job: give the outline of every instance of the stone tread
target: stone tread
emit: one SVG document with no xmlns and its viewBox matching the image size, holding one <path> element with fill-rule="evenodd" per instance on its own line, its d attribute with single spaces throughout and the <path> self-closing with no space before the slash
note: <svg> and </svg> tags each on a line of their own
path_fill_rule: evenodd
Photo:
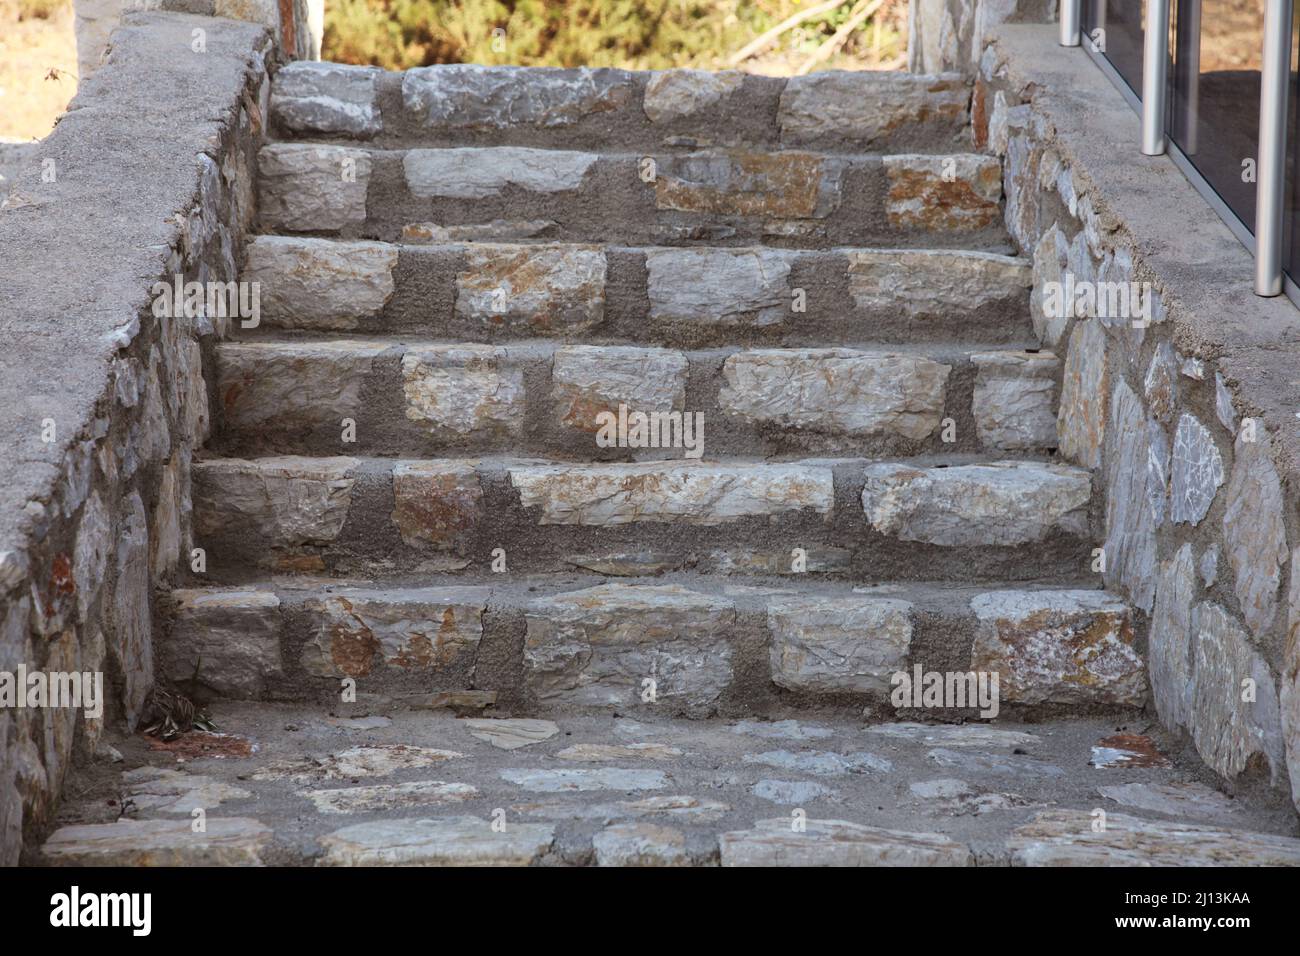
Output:
<svg viewBox="0 0 1300 956">
<path fill-rule="evenodd" d="M 1028 311 L 1030 260 L 980 251 L 872 248 L 786 249 L 767 247 L 672 247 L 501 241 L 494 229 L 510 231 L 506 223 L 481 229 L 417 227 L 398 243 L 287 236 L 256 236 L 247 245 L 243 279 L 261 283 L 260 328 L 331 332 L 394 332 L 481 342 L 555 336 L 571 341 L 642 341 L 720 345 L 746 342 L 816 344 L 890 342 L 1036 343 Z M 547 221 L 532 224 L 545 233 Z"/>
<path fill-rule="evenodd" d="M 816 458 L 777 462 L 749 458 L 623 463 L 569 463 L 521 458 L 407 459 L 281 456 L 255 459 L 212 458 L 195 461 L 192 499 L 197 542 L 206 548 L 211 572 L 222 575 L 246 567 L 356 574 L 375 562 L 391 570 L 487 568 L 496 549 L 503 549 L 513 570 L 546 571 L 614 564 L 659 571 L 692 568 L 742 575 L 757 572 L 790 574 L 794 548 L 804 549 L 808 570 L 861 580 L 1026 580 L 1087 575 L 1093 559 L 1087 520 L 1092 478 L 1084 469 L 1032 460 L 993 461 L 973 456 L 916 457 L 902 462 Z"/>
<path fill-rule="evenodd" d="M 615 442 L 619 418 L 673 413 L 677 454 L 692 437 L 694 457 L 815 453 L 907 456 L 927 452 L 1042 452 L 1056 446 L 1056 396 L 1060 362 L 1052 352 L 944 346 L 677 349 L 647 346 L 567 345 L 539 339 L 497 345 L 448 343 L 405 336 L 265 339 L 221 343 L 216 346 L 214 376 L 223 411 L 223 430 L 213 447 L 235 455 L 269 450 L 306 454 L 518 454 L 589 460 L 666 457 L 658 442 Z M 690 412 L 690 432 L 682 433 L 682 415 Z M 354 423 L 350 440 L 344 438 L 344 420 Z"/>
<path fill-rule="evenodd" d="M 1115 731 L 1118 715 L 1026 723 L 925 724 L 821 715 L 796 721 L 755 717 L 686 721 L 662 716 L 563 715 L 553 722 L 509 720 L 509 711 L 487 711 L 487 720 L 459 720 L 447 711 L 412 709 L 398 699 L 364 693 L 328 717 L 317 706 L 215 702 L 210 709 L 224 737 L 207 738 L 225 757 L 203 756 L 202 733 L 180 740 L 200 754 L 178 765 L 172 744 L 152 749 L 144 736 L 114 740 L 124 756 L 65 801 L 45 846 L 32 849 L 30 863 L 53 865 L 725 865 L 979 865 L 1298 865 L 1300 850 L 1289 814 L 1243 795 L 1231 800 L 1201 783 L 1191 765 L 1102 770 L 1090 765 L 1096 748 Z M 207 833 L 191 833 L 193 807 L 206 808 Z M 1097 809 L 1106 812 L 1107 831 L 1094 833 Z M 123 795 L 131 799 L 132 815 L 118 820 Z"/>
<path fill-rule="evenodd" d="M 918 149 L 953 147 L 968 127 L 970 83 L 957 74 L 924 76 L 902 73 L 832 71 L 791 79 L 686 70 L 640 71 L 447 65 L 394 72 L 338 64 L 299 62 L 278 70 L 271 91 L 271 115 L 276 132 L 290 137 L 363 139 L 386 144 L 492 143 L 506 141 L 531 145 L 587 144 L 642 146 L 711 142 L 768 145 L 818 143 L 834 149 L 849 144 Z"/>
<path fill-rule="evenodd" d="M 1140 707 L 1146 700 L 1145 666 L 1135 647 L 1134 619 L 1126 604 L 1101 590 L 1043 585 L 993 588 L 924 583 L 870 587 L 777 582 L 730 585 L 717 576 L 678 574 L 661 578 L 613 580 L 589 573 L 503 581 L 496 577 L 423 579 L 419 582 L 280 578 L 250 582 L 240 587 L 183 589 L 170 592 L 168 633 L 161 650 L 162 668 L 173 681 L 197 681 L 212 692 L 238 698 L 310 699 L 332 693 L 338 679 L 353 678 L 370 690 L 448 690 L 471 685 L 532 707 L 641 711 L 642 679 L 654 676 L 657 707 L 678 713 L 703 714 L 744 707 L 787 691 L 795 703 L 804 695 L 839 695 L 878 703 L 889 699 L 898 673 L 945 668 L 1002 674 L 1001 699 L 1011 706 Z"/>
</svg>

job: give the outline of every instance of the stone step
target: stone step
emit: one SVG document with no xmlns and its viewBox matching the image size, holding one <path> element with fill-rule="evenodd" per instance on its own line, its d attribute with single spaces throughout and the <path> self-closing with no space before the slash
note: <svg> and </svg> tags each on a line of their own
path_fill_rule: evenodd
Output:
<svg viewBox="0 0 1300 956">
<path fill-rule="evenodd" d="M 1121 710 L 1099 716 L 935 724 L 829 711 L 795 719 L 672 718 L 646 705 L 636 716 L 565 712 L 551 720 L 515 718 L 501 706 L 469 718 L 409 701 L 367 691 L 368 677 L 357 680 L 357 703 L 266 703 L 214 699 L 204 705 L 222 733 L 195 732 L 151 750 L 136 740 L 120 763 L 101 762 L 68 791 L 55 829 L 32 862 L 72 865 L 525 865 L 670 866 L 1123 865 L 1127 866 L 1298 865 L 1300 857 L 1292 813 L 1243 787 L 1232 798 L 1198 781 L 1198 769 L 1169 761 L 1097 771 L 1093 756 L 1132 714 Z M 177 761 L 177 754 L 219 745 L 224 758 Z M 1153 728 L 1150 746 L 1177 752 L 1178 740 Z M 207 812 L 207 834 L 192 832 L 194 808 Z M 136 817 L 118 819 L 125 799 Z"/>
<path fill-rule="evenodd" d="M 840 245 L 963 248 L 1009 251 L 1001 209 L 1001 166 L 996 157 L 981 155 L 871 154 L 835 155 L 806 151 L 706 150 L 648 155 L 498 147 L 385 150 L 309 143 L 272 143 L 259 152 L 259 221 L 263 231 L 396 241 L 403 235 L 442 236 L 442 230 L 478 226 L 474 238 L 507 240 L 539 235 L 564 242 L 613 242 L 629 245 L 751 245 L 757 242 L 825 248 Z"/>
<path fill-rule="evenodd" d="M 297 62 L 282 67 L 273 78 L 270 107 L 274 133 L 289 138 L 360 140 L 383 146 L 486 146 L 507 144 L 567 148 L 685 148 L 712 145 L 777 147 L 781 146 L 936 151 L 952 150 L 969 141 L 970 84 L 958 74 L 930 76 L 880 71 L 828 71 L 790 79 L 721 72 L 686 70 L 639 72 L 611 69 L 566 69 L 440 65 L 399 72 L 331 63 Z"/>
<path fill-rule="evenodd" d="M 215 375 L 222 417 L 214 448 L 226 454 L 393 455 L 412 457 L 504 453 L 578 460 L 614 460 L 809 454 L 907 456 L 928 452 L 1035 452 L 1055 447 L 1059 360 L 1048 351 L 966 351 L 934 347 L 680 350 L 656 347 L 561 345 L 548 340 L 485 346 L 384 339 L 258 340 L 220 343 L 215 352 Z M 667 416 L 653 438 L 637 439 L 637 421 L 654 415 Z"/>
<path fill-rule="evenodd" d="M 935 580 L 967 581 L 1092 579 L 1093 543 L 1088 536 L 1091 475 L 1084 469 L 1031 461 L 971 464 L 967 458 L 888 465 L 857 459 L 814 459 L 781 463 L 745 460 L 570 464 L 514 459 L 440 460 L 275 457 L 197 460 L 193 467 L 193 510 L 196 535 L 215 580 L 238 581 L 252 569 L 360 574 L 438 570 L 484 572 L 502 563 L 511 573 L 571 571 L 576 568 L 629 577 L 690 569 L 727 574 L 852 576 L 857 580 Z"/>
<path fill-rule="evenodd" d="M 171 591 L 166 634 L 160 644 L 162 670 L 179 685 L 196 679 L 211 693 L 247 699 L 323 700 L 338 693 L 338 681 L 351 677 L 364 694 L 425 695 L 471 688 L 496 694 L 497 706 L 540 712 L 616 708 L 620 713 L 653 712 L 698 716 L 835 702 L 848 706 L 879 705 L 906 715 L 927 710 L 921 697 L 903 696 L 900 674 L 967 672 L 998 676 L 997 705 L 987 683 L 983 702 L 951 696 L 932 718 L 954 719 L 980 710 L 1084 712 L 1145 705 L 1148 689 L 1133 616 L 1125 603 L 1103 591 L 1036 587 L 990 590 L 939 585 L 736 587 L 692 574 L 670 583 L 586 582 L 489 575 L 487 583 L 446 585 L 424 576 L 419 587 L 344 582 Z"/>
<path fill-rule="evenodd" d="M 767 248 L 677 248 L 468 242 L 463 232 L 445 230 L 428 234 L 433 244 L 347 241 L 295 236 L 255 236 L 248 244 L 241 279 L 259 283 L 261 327 L 319 332 L 404 332 L 475 342 L 541 337 L 715 346 L 746 343 L 810 345 L 942 341 L 993 344 L 1034 341 L 1028 303 L 1033 271 L 1028 259 L 964 250 L 840 249 L 822 251 Z"/>
</svg>

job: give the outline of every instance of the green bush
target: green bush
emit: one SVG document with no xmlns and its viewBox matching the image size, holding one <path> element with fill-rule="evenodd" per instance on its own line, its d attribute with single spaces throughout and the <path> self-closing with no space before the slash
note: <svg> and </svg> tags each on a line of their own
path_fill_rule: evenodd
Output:
<svg viewBox="0 0 1300 956">
<path fill-rule="evenodd" d="M 615 66 L 634 69 L 681 67 L 719 68 L 733 52 L 797 11 L 815 4 L 817 0 L 506 0 L 327 0 L 323 57 L 330 60 L 399 69 L 441 63 L 519 64 L 545 66 Z M 853 36 L 843 53 L 865 60 L 892 58 L 899 52 L 902 0 L 890 0 L 874 24 L 869 22 Z M 792 55 L 807 56 L 845 21 L 853 5 L 850 1 L 783 36 L 779 48 Z"/>
</svg>

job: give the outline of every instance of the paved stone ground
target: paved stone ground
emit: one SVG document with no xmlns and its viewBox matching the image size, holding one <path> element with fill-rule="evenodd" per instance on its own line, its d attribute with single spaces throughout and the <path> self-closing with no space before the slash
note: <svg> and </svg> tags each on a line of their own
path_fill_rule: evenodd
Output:
<svg viewBox="0 0 1300 956">
<path fill-rule="evenodd" d="M 98 764 L 69 795 L 55 831 L 31 862 L 159 864 L 746 865 L 1300 864 L 1294 819 L 1285 806 L 1219 794 L 1191 759 L 1160 753 L 1161 739 L 1126 737 L 1149 729 L 1102 719 L 958 725 L 872 724 L 842 716 L 793 720 L 663 720 L 602 715 L 561 715 L 553 722 L 538 719 L 458 718 L 446 711 L 403 709 L 363 701 L 329 714 L 305 705 L 219 702 L 211 711 L 224 737 L 193 733 L 165 746 L 142 736 L 117 741 L 120 762 Z M 205 810 L 206 833 L 193 832 L 196 807 Z M 1098 809 L 1106 813 L 1105 832 L 1093 832 Z"/>
</svg>

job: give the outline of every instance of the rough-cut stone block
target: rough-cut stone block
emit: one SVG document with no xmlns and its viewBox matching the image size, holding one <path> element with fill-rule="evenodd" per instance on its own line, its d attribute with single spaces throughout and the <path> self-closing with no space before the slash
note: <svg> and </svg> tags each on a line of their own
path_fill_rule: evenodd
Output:
<svg viewBox="0 0 1300 956">
<path fill-rule="evenodd" d="M 977 230 L 989 226 L 1000 218 L 999 202 L 1002 194 L 1002 166 L 995 157 L 967 154 L 936 156 L 908 154 L 884 156 L 884 165 L 888 180 L 886 211 L 890 224 L 896 228 L 941 231 Z"/>
<path fill-rule="evenodd" d="M 254 433 L 268 426 L 285 431 L 321 427 L 341 428 L 342 418 L 355 418 L 360 410 L 362 391 L 375 359 L 392 343 L 342 340 L 338 341 L 290 341 L 224 342 L 217 349 L 217 392 L 224 407 L 226 427 Z"/>
<path fill-rule="evenodd" d="M 376 68 L 306 60 L 288 63 L 275 74 L 271 92 L 271 108 L 279 123 L 293 132 L 331 133 L 368 139 L 382 130 L 382 119 L 375 100 L 375 81 L 382 72 Z"/>
<path fill-rule="evenodd" d="M 745 75 L 736 71 L 715 72 L 702 70 L 675 69 L 653 73 L 646 85 L 643 100 L 643 110 L 652 123 L 666 123 L 690 117 L 720 103 L 742 87 Z"/>
<path fill-rule="evenodd" d="M 1074 328 L 1070 337 L 1064 372 L 1058 418 L 1059 450 L 1062 456 L 1087 468 L 1097 468 L 1101 465 L 1110 388 L 1105 334 L 1099 320 L 1080 321 Z"/>
<path fill-rule="evenodd" d="M 395 505 L 392 517 L 405 543 L 411 547 L 453 551 L 463 535 L 471 529 L 479 518 L 482 489 L 473 462 L 436 460 L 432 461 L 398 461 L 393 467 L 393 482 Z"/>
<path fill-rule="evenodd" d="M 365 150 L 335 146 L 277 143 L 264 146 L 259 153 L 259 215 L 263 225 L 273 229 L 308 232 L 334 232 L 351 225 L 359 225 L 366 220 L 366 203 L 371 167 L 370 155 Z"/>
<path fill-rule="evenodd" d="M 171 591 L 174 607 L 167 639 L 161 649 L 163 669 L 168 679 L 178 687 L 196 677 L 198 682 L 225 697 L 248 699 L 261 699 L 271 682 L 283 676 L 281 645 L 283 626 L 279 598 L 269 591 L 216 589 L 196 589 Z"/>
<path fill-rule="evenodd" d="M 634 89 L 630 73 L 609 69 L 565 69 L 457 64 L 422 67 L 406 71 L 401 85 L 405 110 L 427 128 L 443 130 L 477 129 L 486 130 L 526 127 L 551 128 L 573 125 L 589 115 L 620 109 L 629 103 Z"/>
<path fill-rule="evenodd" d="M 693 862 L 687 850 L 685 834 L 677 829 L 647 822 L 613 823 L 595 834 L 592 840 L 597 867 L 689 866 Z"/>
<path fill-rule="evenodd" d="M 972 406 L 978 435 L 982 445 L 1003 450 L 1029 450 L 1055 447 L 1057 443 L 1056 415 L 1054 397 L 1060 362 L 1054 354 L 1041 352 L 1007 351 L 973 354 L 970 359 L 978 368 Z"/>
<path fill-rule="evenodd" d="M 694 592 L 679 586 L 627 586 L 612 584 L 537 599 L 527 607 L 524 652 L 525 685 L 539 700 L 582 706 L 630 706 L 642 701 L 649 680 L 653 682 L 654 701 L 692 709 L 711 708 L 732 679 L 732 649 L 728 638 L 735 619 L 735 606 L 727 599 Z"/>
<path fill-rule="evenodd" d="M 193 496 L 196 532 L 202 537 L 215 536 L 238 541 L 241 547 L 267 564 L 275 564 L 286 551 L 292 553 L 311 546 L 330 544 L 340 533 L 349 511 L 354 480 L 349 474 L 358 464 L 355 458 L 315 458 L 286 456 L 253 460 L 219 459 L 195 463 Z"/>
<path fill-rule="evenodd" d="M 1164 520 L 1169 457 L 1169 445 L 1163 428 L 1146 414 L 1140 401 L 1124 381 L 1119 378 L 1111 396 L 1106 459 L 1108 483 L 1106 503 L 1105 582 L 1124 588 L 1137 606 L 1148 612 L 1153 604 L 1157 569 L 1157 528 Z"/>
<path fill-rule="evenodd" d="M 728 153 L 703 152 L 662 158 L 655 184 L 656 205 L 658 209 L 717 215 L 759 217 L 777 220 L 819 219 L 829 215 L 839 204 L 843 167 L 840 162 L 819 154 L 791 151 L 773 153 L 735 151 Z"/>
<path fill-rule="evenodd" d="M 782 323 L 789 314 L 791 291 L 788 282 L 790 267 L 789 257 L 779 250 L 754 248 L 748 249 L 683 248 L 679 249 L 654 249 L 646 251 L 647 283 L 651 319 L 660 322 L 684 321 L 709 326 L 749 325 L 763 327 Z"/>
<path fill-rule="evenodd" d="M 1053 348 L 1061 341 L 1070 319 L 1065 309 L 1056 307 L 1061 296 L 1057 294 L 1062 289 L 1071 245 L 1055 222 L 1040 238 L 1033 252 L 1033 290 L 1030 302 L 1030 309 L 1035 333 L 1042 342 Z M 1076 275 L 1076 281 L 1085 277 Z"/>
<path fill-rule="evenodd" d="M 1291 554 L 1291 580 L 1288 596 L 1288 621 L 1280 672 L 1280 693 L 1281 723 L 1293 802 L 1300 810 L 1300 548 Z"/>
<path fill-rule="evenodd" d="M 924 469 L 896 463 L 868 465 L 862 499 L 864 511 L 875 530 L 901 539 L 950 546 L 1015 545 L 1040 541 L 1054 533 L 1085 535 L 1092 480 L 1087 472 L 1074 468 L 1029 462 L 1002 462 L 986 464 Z"/>
<path fill-rule="evenodd" d="M 321 865 L 334 866 L 528 866 L 546 853 L 555 839 L 552 825 L 511 822 L 505 829 L 494 828 L 492 819 L 459 816 L 434 819 L 405 819 L 375 820 L 343 828 L 319 838 L 325 852 Z"/>
<path fill-rule="evenodd" d="M 833 479 L 830 467 L 799 464 L 759 464 L 747 465 L 650 463 L 635 464 L 530 466 L 510 469 L 510 479 L 525 508 L 541 508 L 540 523 L 603 526 L 642 522 L 713 526 L 749 517 L 770 517 L 807 509 L 829 516 L 833 503 Z"/>
<path fill-rule="evenodd" d="M 1176 524 L 1187 523 L 1195 526 L 1206 516 L 1225 477 L 1222 459 L 1212 434 L 1191 414 L 1184 413 L 1180 417 L 1175 436 L 1172 457 L 1171 490 L 1171 520 Z"/>
<path fill-rule="evenodd" d="M 274 326 L 320 330 L 346 330 L 358 328 L 361 319 L 379 314 L 394 292 L 393 270 L 399 257 L 396 246 L 374 242 L 344 242 L 310 238 L 257 236 L 248 242 L 241 280 L 260 283 L 261 319 Z"/>
<path fill-rule="evenodd" d="M 975 251 L 917 250 L 854 250 L 847 253 L 849 290 L 857 307 L 863 310 L 901 312 L 913 318 L 943 318 L 954 312 L 971 312 L 991 303 L 1019 298 L 1028 289 L 1031 279 L 1030 266 L 1022 259 Z"/>
<path fill-rule="evenodd" d="M 932 76 L 895 72 L 869 71 L 824 71 L 788 79 L 781 95 L 777 118 L 783 142 L 797 143 L 826 138 L 857 141 L 867 145 L 878 144 L 896 130 L 928 123 L 943 123 L 955 129 L 965 122 L 970 96 L 969 85 L 959 73 Z"/>
<path fill-rule="evenodd" d="M 1134 630 L 1129 606 L 1106 592 L 1081 590 L 1007 591 L 980 594 L 970 602 L 978 622 L 972 653 L 971 669 L 999 674 L 1001 700 L 1013 703 L 1099 704 L 1141 707 L 1147 698 L 1144 663 L 1134 648 Z"/>
<path fill-rule="evenodd" d="M 1235 573 L 1234 590 L 1247 624 L 1255 635 L 1262 636 L 1268 631 L 1277 613 L 1277 596 L 1288 553 L 1284 520 L 1284 500 L 1281 485 L 1269 453 L 1267 440 L 1245 441 L 1240 438 L 1236 441 L 1233 470 L 1225 492 L 1226 502 L 1223 518 L 1224 542 L 1228 559 Z"/>
<path fill-rule="evenodd" d="M 1278 695 L 1267 662 L 1250 646 L 1246 633 L 1221 606 L 1205 601 L 1194 608 L 1192 619 L 1194 674 L 1190 730 L 1199 754 L 1209 767 L 1227 777 L 1236 777 L 1258 756 L 1266 760 L 1275 781 L 1282 771 L 1284 763 Z"/>
<path fill-rule="evenodd" d="M 662 771 L 617 768 L 612 767 L 587 769 L 507 769 L 500 772 L 501 778 L 528 791 L 546 793 L 565 793 L 607 790 L 630 791 L 662 789 L 667 786 L 668 778 Z"/>
<path fill-rule="evenodd" d="M 1196 589 L 1192 544 L 1184 544 L 1172 558 L 1162 563 L 1155 598 L 1148 643 L 1149 670 L 1152 695 L 1158 714 L 1166 726 L 1175 729 L 1188 726 L 1190 719 L 1193 683 L 1191 647 L 1192 643 L 1191 621 Z"/>
<path fill-rule="evenodd" d="M 431 429 L 456 435 L 485 434 L 519 435 L 523 429 L 525 393 L 522 369 L 508 364 L 509 350 L 483 345 L 414 346 L 403 356 L 401 367 L 406 404 L 406 417 Z"/>
<path fill-rule="evenodd" d="M 403 159 L 405 179 L 411 194 L 419 198 L 479 199 L 499 195 L 509 188 L 531 193 L 553 193 L 577 189 L 598 157 L 589 153 L 516 147 L 483 148 L 413 149 L 407 151 Z"/>
<path fill-rule="evenodd" d="M 753 422 L 826 433 L 856 435 L 891 434 L 914 440 L 926 439 L 938 425 L 943 414 L 946 382 L 951 367 L 921 356 L 842 349 L 766 349 L 741 352 L 728 357 L 723 366 L 724 383 L 717 401 L 725 412 Z"/>
<path fill-rule="evenodd" d="M 482 615 L 486 607 L 488 588 L 465 587 L 388 590 L 348 589 L 310 599 L 303 609 L 311 619 L 314 636 L 303 647 L 301 662 L 307 673 L 319 677 L 366 677 L 380 666 L 432 670 L 473 661 L 482 635 Z"/>
<path fill-rule="evenodd" d="M 113 823 L 69 826 L 58 829 L 47 839 L 41 851 L 46 861 L 54 865 L 135 867 L 208 866 L 262 866 L 261 857 L 271 840 L 272 829 L 253 819 L 236 817 L 213 817 L 208 819 L 205 832 L 193 832 L 191 819 L 119 820 Z"/>
<path fill-rule="evenodd" d="M 773 682 L 788 689 L 815 692 L 879 693 L 889 691 L 893 674 L 906 668 L 912 637 L 911 604 L 901 600 L 860 596 L 833 598 L 815 596 L 777 597 L 768 603 L 768 626 L 771 639 L 770 654 Z"/>
<path fill-rule="evenodd" d="M 685 403 L 688 363 L 684 353 L 668 349 L 625 347 L 569 346 L 555 351 L 552 372 L 553 384 L 552 397 L 556 404 L 560 421 L 566 425 L 593 432 L 599 430 L 598 416 L 607 411 L 617 415 L 619 404 L 627 405 L 628 414 L 681 411 Z"/>
<path fill-rule="evenodd" d="M 719 838 L 722 867 L 774 867 L 972 866 L 973 858 L 968 847 L 941 834 L 905 832 L 878 828 L 847 821 L 807 819 L 803 830 L 795 831 L 789 817 L 757 821 L 752 830 L 723 833 Z"/>
<path fill-rule="evenodd" d="M 1017 829 L 1007 843 L 1015 866 L 1122 866 L 1126 867 L 1269 866 L 1300 866 L 1300 839 L 1176 822 L 1144 820 L 1117 813 L 1107 813 L 1105 829 L 1095 829 L 1095 817 L 1087 810 L 1047 810 L 1039 813 L 1032 822 Z"/>
<path fill-rule="evenodd" d="M 464 252 L 464 263 L 456 281 L 456 314 L 483 321 L 486 325 L 519 328 L 542 334 L 569 334 L 584 331 L 604 321 L 606 256 L 599 248 L 582 246 L 528 246 L 484 244 L 468 246 Z"/>
</svg>

